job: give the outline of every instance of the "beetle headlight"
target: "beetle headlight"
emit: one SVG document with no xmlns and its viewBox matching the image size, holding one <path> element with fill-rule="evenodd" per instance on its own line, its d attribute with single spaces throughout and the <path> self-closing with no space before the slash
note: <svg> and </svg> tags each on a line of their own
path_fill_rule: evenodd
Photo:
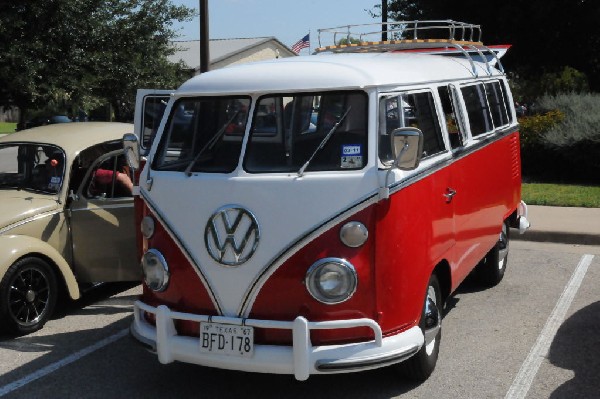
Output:
<svg viewBox="0 0 600 399">
<path fill-rule="evenodd" d="M 357 284 L 357 275 L 353 265 L 343 259 L 335 258 L 325 258 L 318 261 L 311 266 L 307 272 L 305 279 L 306 286 L 310 294 L 318 301 L 327 304 L 335 304 L 340 303 L 350 298 L 356 290 Z"/>
<path fill-rule="evenodd" d="M 158 292 L 165 290 L 169 282 L 170 274 L 167 263 L 161 253 L 155 249 L 150 249 L 143 255 L 141 263 L 144 277 L 144 281 L 151 290 Z"/>
</svg>

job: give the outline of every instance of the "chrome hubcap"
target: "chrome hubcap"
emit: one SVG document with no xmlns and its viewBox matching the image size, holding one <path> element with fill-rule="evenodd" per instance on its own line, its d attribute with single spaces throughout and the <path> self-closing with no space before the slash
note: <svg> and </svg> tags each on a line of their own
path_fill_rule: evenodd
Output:
<svg viewBox="0 0 600 399">
<path fill-rule="evenodd" d="M 435 290 L 433 286 L 429 286 L 425 306 L 425 326 L 424 330 L 425 346 L 427 354 L 431 355 L 434 349 L 437 336 L 441 326 L 441 314 L 437 305 L 437 299 Z"/>
<path fill-rule="evenodd" d="M 506 224 L 503 224 L 502 231 L 501 231 L 498 243 L 499 247 L 498 267 L 500 271 L 504 266 L 505 261 L 508 255 L 509 249 L 507 230 Z"/>
</svg>

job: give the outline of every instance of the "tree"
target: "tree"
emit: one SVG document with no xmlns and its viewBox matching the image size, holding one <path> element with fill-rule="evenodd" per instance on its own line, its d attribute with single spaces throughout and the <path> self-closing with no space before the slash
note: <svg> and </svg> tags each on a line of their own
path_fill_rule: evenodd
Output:
<svg viewBox="0 0 600 399">
<path fill-rule="evenodd" d="M 26 2 L 3 2 L 0 18 L 0 105 L 20 107 L 22 123 L 28 109 L 46 107 L 88 107 L 103 101 L 111 104 L 117 120 L 126 119 L 125 114 L 131 109 L 137 87 L 173 87 L 181 83 L 184 77 L 181 65 L 168 63 L 167 56 L 175 51 L 170 43 L 177 33 L 171 28 L 174 20 L 184 21 L 191 18 L 193 10 L 182 6 L 174 6 L 170 0 L 30 0 Z"/>
<path fill-rule="evenodd" d="M 472 23 L 481 24 L 483 31 L 483 41 L 487 44 L 501 44 L 508 43 L 514 45 L 503 59 L 506 69 L 518 72 L 521 76 L 535 78 L 543 73 L 558 73 L 568 66 L 584 73 L 589 79 L 590 88 L 595 91 L 600 91 L 600 31 L 597 27 L 597 22 L 600 18 L 600 2 L 593 0 L 557 0 L 553 1 L 541 0 L 488 0 L 484 5 L 481 1 L 467 0 L 456 2 L 449 2 L 445 0 L 389 0 L 389 17 L 403 20 L 424 19 L 450 19 Z M 376 5 L 375 10 L 380 9 L 381 5 Z"/>
</svg>

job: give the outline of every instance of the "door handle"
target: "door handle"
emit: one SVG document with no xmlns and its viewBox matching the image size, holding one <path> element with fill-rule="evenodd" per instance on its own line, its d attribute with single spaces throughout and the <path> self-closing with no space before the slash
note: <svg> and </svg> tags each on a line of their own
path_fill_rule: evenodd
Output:
<svg viewBox="0 0 600 399">
<path fill-rule="evenodd" d="M 448 187 L 443 195 L 446 199 L 446 202 L 449 203 L 451 202 L 453 198 L 456 194 L 457 193 L 456 190 L 452 189 L 453 188 Z"/>
</svg>

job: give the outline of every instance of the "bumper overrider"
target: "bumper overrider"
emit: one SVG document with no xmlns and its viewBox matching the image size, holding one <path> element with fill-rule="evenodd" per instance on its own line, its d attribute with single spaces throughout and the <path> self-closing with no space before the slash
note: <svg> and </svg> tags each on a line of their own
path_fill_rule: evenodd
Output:
<svg viewBox="0 0 600 399">
<path fill-rule="evenodd" d="M 164 364 L 178 361 L 211 367 L 243 371 L 279 374 L 293 374 L 297 380 L 305 380 L 312 374 L 352 372 L 376 368 L 400 362 L 414 355 L 420 348 L 424 341 L 422 331 L 416 326 L 396 335 L 384 338 L 380 326 L 372 319 L 359 319 L 312 322 L 301 316 L 292 321 L 276 321 L 200 315 L 171 311 L 165 304 L 154 308 L 136 300 L 134 304 L 134 320 L 131 327 L 131 333 L 139 341 L 148 346 L 157 353 L 159 361 Z M 177 335 L 174 320 L 184 320 L 198 322 L 210 322 L 260 328 L 287 329 L 292 331 L 293 339 L 293 346 L 255 345 L 252 357 L 242 357 L 218 354 L 201 353 L 199 338 Z M 352 328 L 354 327 L 369 327 L 374 333 L 375 339 L 371 341 L 338 345 L 312 346 L 310 339 L 310 330 Z M 148 323 L 144 317 L 144 312 L 154 314 L 157 326 Z"/>
</svg>

